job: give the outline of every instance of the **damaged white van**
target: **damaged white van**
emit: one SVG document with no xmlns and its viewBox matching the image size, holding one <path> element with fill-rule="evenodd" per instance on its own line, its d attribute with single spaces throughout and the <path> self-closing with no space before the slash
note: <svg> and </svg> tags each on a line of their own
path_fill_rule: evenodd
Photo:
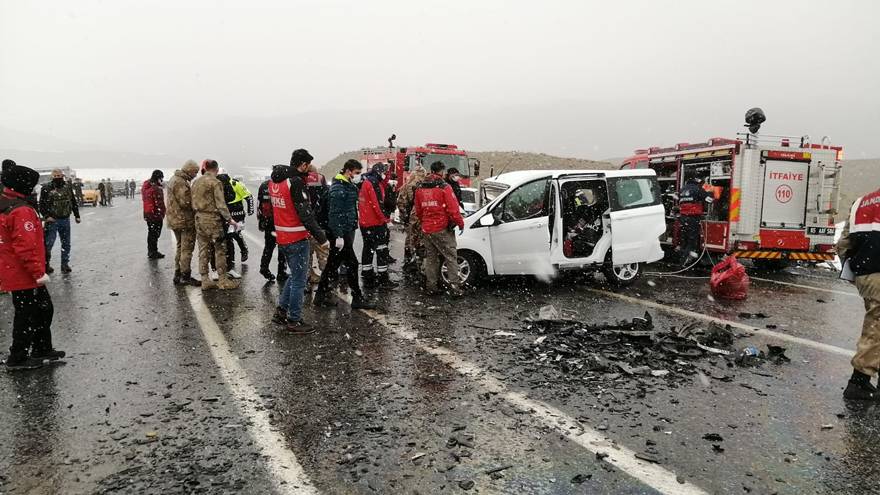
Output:
<svg viewBox="0 0 880 495">
<path fill-rule="evenodd" d="M 630 284 L 642 274 L 643 264 L 660 260 L 663 256 L 659 238 L 666 231 L 665 216 L 654 171 L 647 169 L 633 170 L 607 170 L 520 171 L 505 173 L 482 181 L 480 188 L 480 208 L 465 220 L 465 228 L 457 237 L 461 275 L 465 283 L 474 284 L 487 275 L 534 275 L 544 279 L 552 277 L 560 270 L 601 270 L 609 282 L 616 285 Z"/>
</svg>

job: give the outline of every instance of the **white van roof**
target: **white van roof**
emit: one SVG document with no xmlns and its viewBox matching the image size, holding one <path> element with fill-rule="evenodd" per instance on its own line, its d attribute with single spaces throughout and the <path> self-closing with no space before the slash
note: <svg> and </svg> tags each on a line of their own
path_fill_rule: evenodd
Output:
<svg viewBox="0 0 880 495">
<path fill-rule="evenodd" d="M 492 177 L 485 179 L 485 181 L 494 182 L 513 186 L 547 177 L 556 178 L 565 175 L 594 174 L 600 174 L 607 177 L 656 176 L 655 170 L 649 169 L 606 170 L 590 169 L 569 169 L 567 170 L 524 170 L 508 172 Z"/>
</svg>

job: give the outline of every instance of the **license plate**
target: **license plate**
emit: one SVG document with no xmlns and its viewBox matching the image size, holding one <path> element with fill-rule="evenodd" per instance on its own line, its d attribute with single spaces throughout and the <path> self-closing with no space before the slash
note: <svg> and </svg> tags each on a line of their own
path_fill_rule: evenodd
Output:
<svg viewBox="0 0 880 495">
<path fill-rule="evenodd" d="M 808 227 L 807 232 L 808 235 L 817 235 L 834 236 L 836 229 L 835 227 Z"/>
</svg>

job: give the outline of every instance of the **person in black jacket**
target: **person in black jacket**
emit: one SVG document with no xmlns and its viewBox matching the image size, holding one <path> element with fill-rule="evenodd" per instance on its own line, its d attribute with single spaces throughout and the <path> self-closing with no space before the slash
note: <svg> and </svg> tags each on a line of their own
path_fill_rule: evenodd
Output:
<svg viewBox="0 0 880 495">
<path fill-rule="evenodd" d="M 459 182 L 461 177 L 459 171 L 455 167 L 448 169 L 448 170 L 445 176 L 445 181 L 449 184 L 453 191 L 454 195 L 458 201 L 461 208 L 463 208 L 463 204 L 461 186 Z"/>
<path fill-rule="evenodd" d="M 270 282 L 274 282 L 276 278 L 269 268 L 273 254 L 276 247 L 276 242 L 271 200 L 269 193 L 269 186 L 270 180 L 266 180 L 259 187 L 257 196 L 258 200 L 257 216 L 258 220 L 258 229 L 264 233 L 264 248 L 261 258 L 260 273 Z M 287 278 L 286 264 L 283 256 L 279 253 L 278 260 L 278 283 L 283 285 Z M 272 174 L 279 173 L 286 173 L 287 165 L 275 165 L 272 170 Z"/>
<path fill-rule="evenodd" d="M 340 266 L 345 266 L 348 286 L 352 296 L 351 308 L 356 309 L 372 309 L 373 306 L 367 303 L 360 288 L 358 278 L 358 261 L 354 248 L 354 238 L 358 228 L 358 188 L 353 179 L 360 174 L 363 166 L 358 160 L 351 159 L 346 162 L 342 171 L 335 176 L 327 195 L 327 229 L 330 252 L 315 295 L 314 305 L 329 307 L 337 305 L 330 297 L 331 288 L 338 278 Z"/>
</svg>

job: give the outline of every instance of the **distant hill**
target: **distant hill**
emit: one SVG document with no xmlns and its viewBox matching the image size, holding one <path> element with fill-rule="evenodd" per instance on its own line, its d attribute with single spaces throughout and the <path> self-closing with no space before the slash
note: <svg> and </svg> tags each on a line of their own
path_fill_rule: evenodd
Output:
<svg viewBox="0 0 880 495">
<path fill-rule="evenodd" d="M 880 188 L 880 158 L 875 159 L 843 160 L 841 195 L 839 210 L 846 213 L 854 200 L 860 196 Z"/>
<path fill-rule="evenodd" d="M 541 153 L 510 151 L 487 151 L 483 152 L 469 152 L 471 156 L 481 159 L 481 177 L 489 177 L 492 173 L 497 174 L 503 171 L 510 171 L 534 169 L 541 170 L 570 169 L 600 169 L 605 170 L 618 168 L 612 164 L 604 161 L 595 161 L 586 159 L 561 157 Z M 337 172 L 348 159 L 360 157 L 360 153 L 356 151 L 342 153 L 334 158 L 322 167 L 322 172 L 326 175 Z"/>
</svg>

